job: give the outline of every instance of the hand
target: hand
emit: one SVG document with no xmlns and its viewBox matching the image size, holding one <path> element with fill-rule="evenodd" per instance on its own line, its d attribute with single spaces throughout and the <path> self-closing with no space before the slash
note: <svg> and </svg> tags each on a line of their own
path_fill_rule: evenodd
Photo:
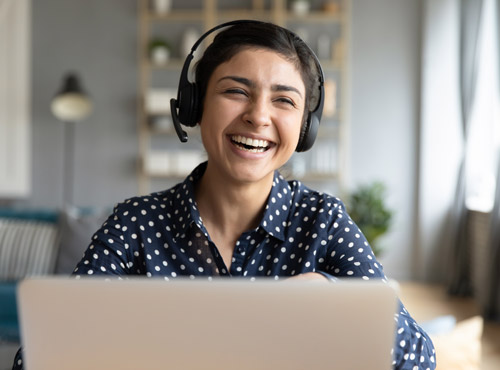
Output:
<svg viewBox="0 0 500 370">
<path fill-rule="evenodd" d="M 315 281 L 319 282 L 323 281 L 324 282 L 328 282 L 328 280 L 324 275 L 314 272 L 308 272 L 306 273 L 305 273 L 293 276 L 286 279 L 288 281 L 292 280 L 295 281 Z"/>
</svg>

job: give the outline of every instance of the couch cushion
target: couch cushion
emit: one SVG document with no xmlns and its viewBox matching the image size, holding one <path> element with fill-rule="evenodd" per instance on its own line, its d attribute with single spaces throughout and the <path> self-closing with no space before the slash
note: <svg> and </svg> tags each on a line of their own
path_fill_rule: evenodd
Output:
<svg viewBox="0 0 500 370">
<path fill-rule="evenodd" d="M 58 220 L 58 211 L 49 209 L 30 209 L 14 208 L 10 208 L 0 207 L 0 218 L 11 219 L 24 220 L 37 221 L 41 221 L 55 224 Z"/>
<path fill-rule="evenodd" d="M 19 326 L 16 301 L 16 283 L 12 282 L 0 282 L 0 343 L 5 342 L 19 342 Z"/>
<path fill-rule="evenodd" d="M 21 279 L 27 276 L 48 274 L 53 272 L 57 253 L 59 245 L 59 235 L 57 226 L 53 218 L 49 219 L 30 219 L 27 214 L 20 211 L 15 217 L 11 214 L 12 217 L 0 217 L 0 281 L 9 281 Z M 26 216 L 26 218 L 20 217 L 22 215 Z"/>
<path fill-rule="evenodd" d="M 68 208 L 62 211 L 59 218 L 59 225 L 61 236 L 61 241 L 55 269 L 55 274 L 71 274 L 82 257 L 84 252 L 91 242 L 91 237 L 101 226 L 106 219 L 109 213 L 108 209 L 103 210 L 89 209 L 88 210 L 75 208 Z"/>
</svg>

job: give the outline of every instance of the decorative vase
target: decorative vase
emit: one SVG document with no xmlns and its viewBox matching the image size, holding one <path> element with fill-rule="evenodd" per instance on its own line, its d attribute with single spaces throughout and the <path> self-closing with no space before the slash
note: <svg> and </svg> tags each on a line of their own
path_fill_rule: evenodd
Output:
<svg viewBox="0 0 500 370">
<path fill-rule="evenodd" d="M 152 3 L 153 9 L 155 13 L 161 14 L 165 14 L 169 12 L 171 8 L 172 2 L 171 0 L 153 0 Z"/>
<path fill-rule="evenodd" d="M 153 64 L 158 65 L 165 65 L 169 61 L 170 55 L 170 51 L 167 47 L 163 47 L 159 46 L 154 48 L 151 51 L 151 60 Z"/>
<path fill-rule="evenodd" d="M 291 2 L 291 9 L 295 14 L 299 15 L 303 15 L 307 14 L 310 10 L 310 2 L 307 0 L 295 0 Z"/>
</svg>

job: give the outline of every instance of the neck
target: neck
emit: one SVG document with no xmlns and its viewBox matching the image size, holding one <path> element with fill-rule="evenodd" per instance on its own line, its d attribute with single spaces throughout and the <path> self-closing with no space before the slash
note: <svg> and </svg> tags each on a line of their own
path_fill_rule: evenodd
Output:
<svg viewBox="0 0 500 370">
<path fill-rule="evenodd" d="M 243 183 L 229 182 L 222 178 L 208 165 L 206 170 L 197 187 L 196 192 L 196 201 L 203 221 L 209 232 L 216 231 L 220 234 L 225 234 L 229 237 L 231 234 L 237 237 L 246 231 L 257 227 L 260 222 L 268 196 L 272 187 L 273 173 L 257 183 Z"/>
</svg>

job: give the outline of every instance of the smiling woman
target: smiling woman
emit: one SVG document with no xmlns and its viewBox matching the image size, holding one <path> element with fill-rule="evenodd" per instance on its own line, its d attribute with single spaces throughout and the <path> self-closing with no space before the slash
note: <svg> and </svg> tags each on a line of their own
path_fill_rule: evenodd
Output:
<svg viewBox="0 0 500 370">
<path fill-rule="evenodd" d="M 386 278 L 365 237 L 346 212 L 341 199 L 310 189 L 298 181 L 286 181 L 277 170 L 296 152 L 309 149 L 314 142 L 322 111 L 323 77 L 319 63 L 307 45 L 293 33 L 274 24 L 252 21 L 239 21 L 225 26 L 205 52 L 196 67 L 196 84 L 191 84 L 185 77 L 186 63 L 183 70 L 177 99 L 172 101 L 172 113 L 177 125 L 200 126 L 202 141 L 208 155 L 208 161 L 197 166 L 183 182 L 167 190 L 129 199 L 116 206 L 113 213 L 94 235 L 90 245 L 73 273 L 79 277 L 94 275 L 115 276 L 143 275 L 167 280 L 182 277 L 210 279 L 219 277 L 256 279 L 261 278 L 331 281 L 351 277 L 367 280 Z M 393 354 L 393 366 L 397 369 L 435 369 L 435 354 L 431 340 L 400 303 L 395 316 L 397 324 Z M 23 361 L 18 357 L 16 364 L 19 369 Z M 375 337 L 378 333 L 366 333 Z"/>
</svg>

